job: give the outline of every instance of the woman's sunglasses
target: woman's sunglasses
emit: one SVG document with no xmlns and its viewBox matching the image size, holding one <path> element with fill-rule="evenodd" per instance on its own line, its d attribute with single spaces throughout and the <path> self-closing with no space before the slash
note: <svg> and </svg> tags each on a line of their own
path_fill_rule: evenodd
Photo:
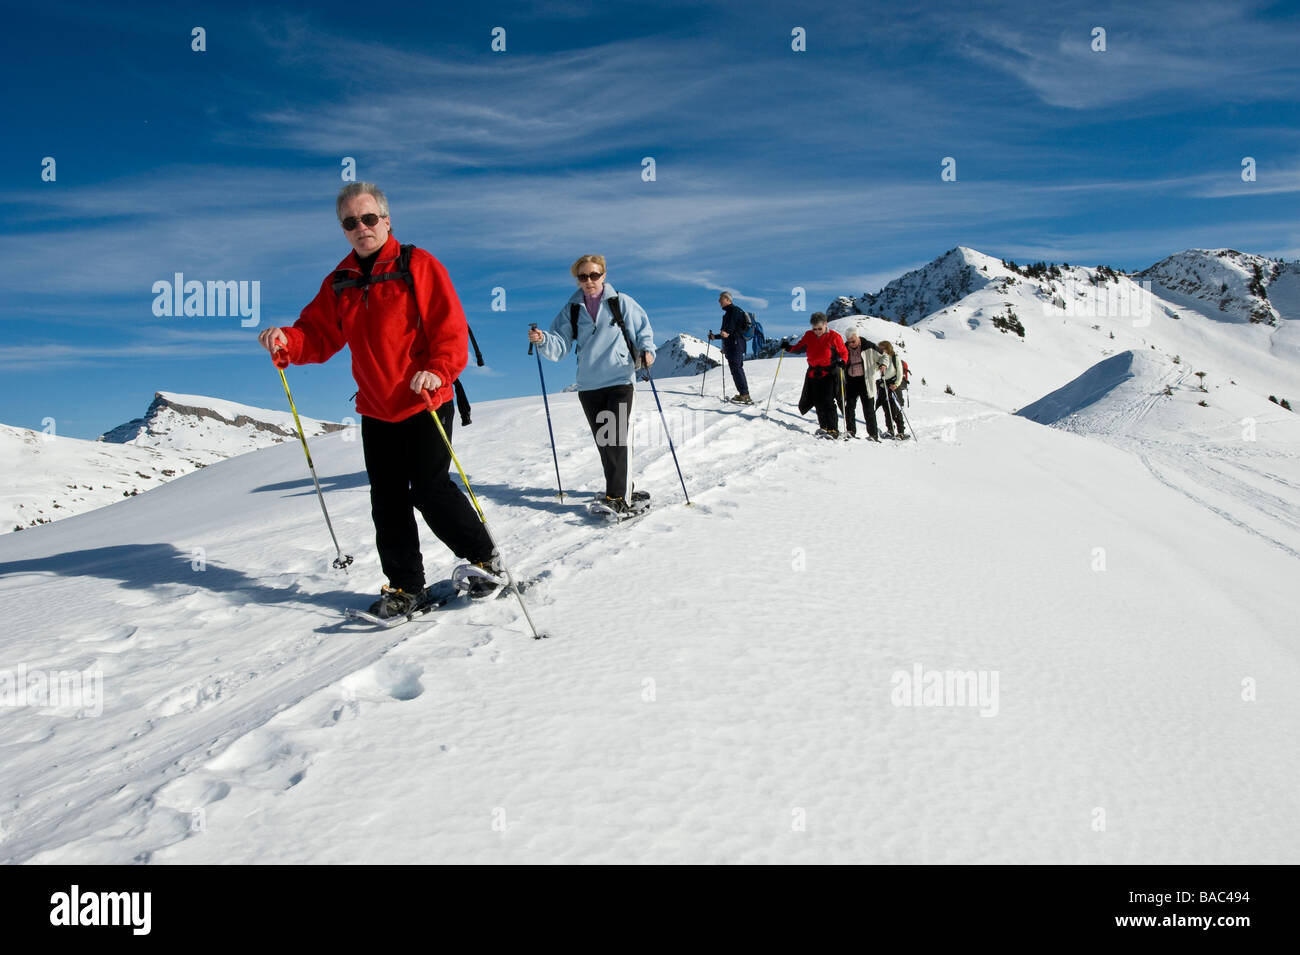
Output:
<svg viewBox="0 0 1300 955">
<path fill-rule="evenodd" d="M 592 272 L 590 273 L 578 273 L 576 277 L 581 282 L 590 281 L 594 281 L 602 277 L 604 273 L 602 272 Z"/>
</svg>

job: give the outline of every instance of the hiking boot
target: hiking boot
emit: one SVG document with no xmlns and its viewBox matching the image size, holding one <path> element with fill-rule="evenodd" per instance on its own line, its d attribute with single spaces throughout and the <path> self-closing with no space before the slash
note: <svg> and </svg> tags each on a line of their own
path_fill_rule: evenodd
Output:
<svg viewBox="0 0 1300 955">
<path fill-rule="evenodd" d="M 409 615 L 418 605 L 427 588 L 415 593 L 409 593 L 399 588 L 393 588 L 383 585 L 380 598 L 370 606 L 368 612 L 372 615 L 381 619 L 389 619 L 395 617 Z"/>
<path fill-rule="evenodd" d="M 748 393 L 734 395 L 731 401 L 735 403 L 746 404 L 753 404 L 753 401 Z"/>
<path fill-rule="evenodd" d="M 612 497 L 607 495 L 603 500 L 604 505 L 617 514 L 622 515 L 630 513 L 631 509 L 625 499 L 621 497 Z"/>
<path fill-rule="evenodd" d="M 650 496 L 649 492 L 641 491 L 636 490 L 634 481 L 631 486 L 631 492 L 629 500 L 633 504 L 649 500 Z"/>
</svg>

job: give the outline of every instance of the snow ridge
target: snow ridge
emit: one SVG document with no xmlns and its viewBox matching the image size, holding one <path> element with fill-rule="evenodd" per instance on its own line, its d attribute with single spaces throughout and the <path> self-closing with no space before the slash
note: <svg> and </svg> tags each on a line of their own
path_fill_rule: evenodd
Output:
<svg viewBox="0 0 1300 955">
<path fill-rule="evenodd" d="M 243 451 L 233 450 L 232 445 L 250 451 L 297 435 L 291 412 L 274 411 L 209 397 L 157 392 L 144 416 L 114 428 L 99 437 L 104 442 L 152 447 L 170 447 L 192 451 L 208 451 L 217 453 L 220 459 Z M 301 418 L 309 437 L 344 429 L 344 424 Z M 234 439 L 234 431 L 240 432 L 240 439 Z"/>
</svg>

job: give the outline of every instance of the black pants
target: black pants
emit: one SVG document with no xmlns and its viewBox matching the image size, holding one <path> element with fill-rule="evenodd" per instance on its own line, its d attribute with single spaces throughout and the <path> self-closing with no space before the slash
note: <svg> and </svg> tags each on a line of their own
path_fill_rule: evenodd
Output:
<svg viewBox="0 0 1300 955">
<path fill-rule="evenodd" d="M 856 413 L 857 405 L 860 399 L 869 435 L 875 440 L 879 435 L 874 399 L 868 395 L 866 377 L 856 377 L 845 374 L 845 396 L 846 404 L 845 413 L 847 430 L 851 434 L 856 434 Z"/>
<path fill-rule="evenodd" d="M 838 411 L 836 403 L 838 387 L 838 371 L 834 369 L 821 377 L 814 377 L 810 372 L 808 377 L 809 391 L 817 412 L 819 427 L 828 431 L 837 431 L 839 424 Z"/>
<path fill-rule="evenodd" d="M 632 384 L 627 384 L 579 392 L 579 399 L 587 418 L 598 448 L 606 482 L 606 496 L 627 499 L 630 449 L 629 442 L 630 419 L 634 390 Z"/>
<path fill-rule="evenodd" d="M 739 395 L 749 395 L 749 389 L 743 366 L 744 362 L 744 343 L 742 338 L 738 346 L 730 346 L 724 343 L 723 351 L 734 380 Z"/>
<path fill-rule="evenodd" d="M 381 566 L 390 586 L 414 593 L 426 584 L 414 510 L 418 510 L 431 530 L 455 555 L 476 562 L 490 560 L 493 552 L 491 541 L 469 500 L 449 476 L 450 456 L 429 414 L 423 411 L 395 424 L 362 416 L 363 453 L 370 484 L 372 514 Z M 453 403 L 449 400 L 436 410 L 450 439 L 453 425 Z"/>
<path fill-rule="evenodd" d="M 900 435 L 905 433 L 904 423 L 899 405 L 901 398 L 897 392 L 889 393 L 887 385 L 882 382 L 878 382 L 876 407 L 885 407 L 885 423 L 888 430 L 891 435 L 895 433 L 895 427 Z"/>
</svg>

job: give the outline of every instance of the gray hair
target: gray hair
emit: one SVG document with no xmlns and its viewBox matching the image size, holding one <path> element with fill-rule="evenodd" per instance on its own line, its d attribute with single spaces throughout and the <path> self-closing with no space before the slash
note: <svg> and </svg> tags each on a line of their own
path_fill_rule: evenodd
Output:
<svg viewBox="0 0 1300 955">
<path fill-rule="evenodd" d="M 375 183 L 365 182 L 352 182 L 344 186 L 338 194 L 336 201 L 336 216 L 342 220 L 341 211 L 344 203 L 358 196 L 365 194 L 371 195 L 375 200 L 380 214 L 386 217 L 389 213 L 388 201 L 383 191 Z"/>
</svg>

